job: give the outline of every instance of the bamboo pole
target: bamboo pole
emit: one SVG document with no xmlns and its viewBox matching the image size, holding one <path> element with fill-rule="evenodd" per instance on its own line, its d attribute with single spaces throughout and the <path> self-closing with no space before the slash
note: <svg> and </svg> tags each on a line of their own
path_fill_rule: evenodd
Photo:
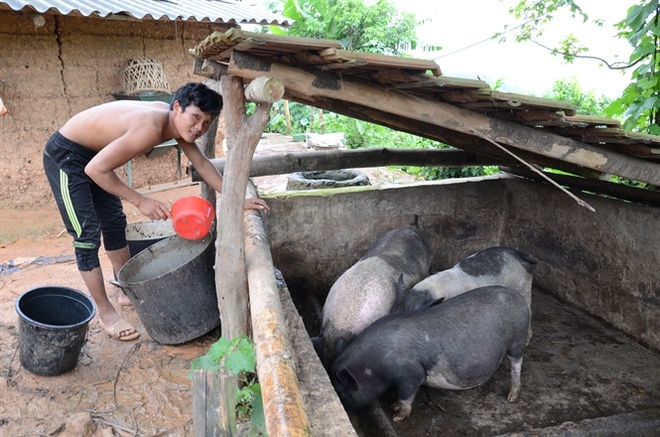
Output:
<svg viewBox="0 0 660 437">
<path fill-rule="evenodd" d="M 291 347 L 288 337 L 271 255 L 268 241 L 261 218 L 256 211 L 245 211 L 244 216 L 244 228 L 246 265 L 248 278 L 253 339 L 255 344 L 257 363 L 257 373 L 261 387 L 267 433 L 271 436 L 311 436 L 310 426 L 304 407 L 297 376 Z"/>
</svg>

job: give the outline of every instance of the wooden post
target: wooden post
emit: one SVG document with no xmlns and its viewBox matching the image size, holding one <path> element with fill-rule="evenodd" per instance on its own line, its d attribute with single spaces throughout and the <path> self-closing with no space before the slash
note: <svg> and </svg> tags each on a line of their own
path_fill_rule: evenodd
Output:
<svg viewBox="0 0 660 437">
<path fill-rule="evenodd" d="M 289 105 L 289 101 L 285 99 L 283 101 L 283 105 L 285 117 L 286 127 L 286 131 L 287 135 L 291 135 L 291 123 Z"/>
<path fill-rule="evenodd" d="M 204 155 L 209 159 L 215 159 L 215 147 L 218 125 L 220 116 L 218 116 L 211 124 L 206 134 L 200 138 L 199 145 Z M 201 185 L 201 197 L 209 201 L 212 205 L 216 205 L 216 193 L 214 189 L 204 182 Z M 220 82 L 209 78 L 204 81 L 205 85 L 217 92 L 221 93 Z"/>
<path fill-rule="evenodd" d="M 324 115 L 322 107 L 318 109 L 319 119 L 319 125 L 320 133 L 323 134 L 325 133 L 324 119 Z"/>
<path fill-rule="evenodd" d="M 197 370 L 193 372 L 192 392 L 193 414 L 194 437 L 232 437 L 236 435 L 235 395 L 237 387 L 235 378 L 229 375 L 225 368 L 217 372 L 213 372 L 202 370 Z"/>
<path fill-rule="evenodd" d="M 227 145 L 228 150 L 224 177 L 223 190 L 218 209 L 218 237 L 216 241 L 216 258 L 215 267 L 218 304 L 221 316 L 223 337 L 231 339 L 242 333 L 248 334 L 248 296 L 243 233 L 243 212 L 250 165 L 254 153 L 269 117 L 271 104 L 258 103 L 255 112 L 248 117 L 245 111 L 245 104 L 243 80 L 237 76 L 228 75 L 221 78 L 224 101 Z"/>
</svg>

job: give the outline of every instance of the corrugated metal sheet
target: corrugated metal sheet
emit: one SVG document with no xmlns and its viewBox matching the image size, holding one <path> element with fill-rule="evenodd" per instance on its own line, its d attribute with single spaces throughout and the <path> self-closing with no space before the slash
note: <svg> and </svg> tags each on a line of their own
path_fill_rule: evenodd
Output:
<svg viewBox="0 0 660 437">
<path fill-rule="evenodd" d="M 35 10 L 40 13 L 55 12 L 65 15 L 76 14 L 106 18 L 116 15 L 124 15 L 140 19 L 196 21 L 208 21 L 216 23 L 256 24 L 267 24 L 288 26 L 292 24 L 288 19 L 276 15 L 262 8 L 253 6 L 252 3 L 228 0 L 134 0 L 130 1 L 118 0 L 53 0 L 49 1 L 37 0 L 0 0 L 0 4 L 5 4 L 15 11 L 19 11 L 26 8 Z"/>
</svg>

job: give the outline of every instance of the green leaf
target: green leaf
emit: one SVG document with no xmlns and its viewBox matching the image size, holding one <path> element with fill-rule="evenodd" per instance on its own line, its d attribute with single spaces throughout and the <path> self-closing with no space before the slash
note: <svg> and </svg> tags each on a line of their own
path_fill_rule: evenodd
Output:
<svg viewBox="0 0 660 437">
<path fill-rule="evenodd" d="M 288 32 L 279 26 L 273 25 L 269 25 L 268 27 L 270 32 L 275 35 L 279 35 L 284 36 L 288 35 Z"/>
<path fill-rule="evenodd" d="M 207 355 L 219 363 L 221 359 L 225 357 L 230 349 L 231 346 L 229 340 L 221 336 L 211 347 Z"/>
<path fill-rule="evenodd" d="M 237 343 L 230 354 L 226 358 L 225 365 L 236 377 L 242 372 L 255 372 L 256 361 L 253 347 L 249 339 L 243 335 L 241 337 L 237 337 Z"/>
<path fill-rule="evenodd" d="M 260 385 L 255 383 L 252 387 L 253 395 L 252 401 L 251 403 L 252 413 L 250 417 L 251 422 L 255 424 L 259 429 L 265 430 L 265 419 L 263 405 L 263 398 L 262 400 Z"/>
</svg>

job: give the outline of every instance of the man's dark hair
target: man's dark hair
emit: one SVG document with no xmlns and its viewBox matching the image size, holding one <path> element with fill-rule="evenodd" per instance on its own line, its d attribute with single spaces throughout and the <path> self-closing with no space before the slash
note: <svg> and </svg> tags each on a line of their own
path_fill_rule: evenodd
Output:
<svg viewBox="0 0 660 437">
<path fill-rule="evenodd" d="M 190 105 L 195 105 L 202 111 L 209 114 L 215 119 L 220 113 L 223 107 L 223 101 L 222 96 L 202 83 L 194 82 L 189 82 L 180 87 L 176 92 L 169 109 L 173 109 L 174 102 L 178 101 L 183 111 Z"/>
</svg>

